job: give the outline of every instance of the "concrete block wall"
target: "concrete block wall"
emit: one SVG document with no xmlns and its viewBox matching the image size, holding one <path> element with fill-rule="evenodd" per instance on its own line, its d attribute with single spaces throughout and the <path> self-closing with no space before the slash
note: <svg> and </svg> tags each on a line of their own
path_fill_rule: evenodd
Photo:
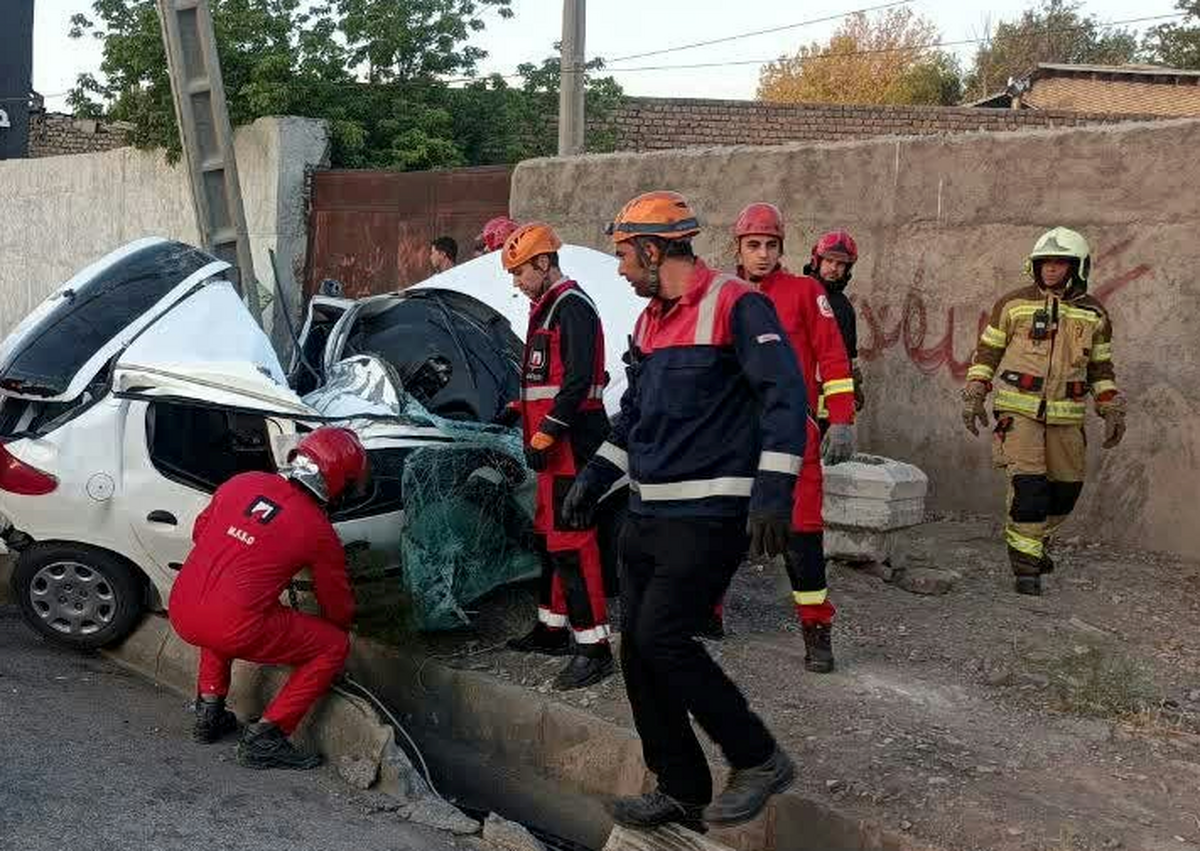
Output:
<svg viewBox="0 0 1200 851">
<path fill-rule="evenodd" d="M 101 152 L 127 146 L 128 144 L 123 124 L 107 124 L 93 119 L 76 119 L 73 115 L 54 113 L 39 113 L 31 115 L 28 151 L 30 158 Z"/>
<path fill-rule="evenodd" d="M 0 259 L 0 338 L 59 284 L 81 268 L 119 246 L 142 236 L 158 235 L 195 243 L 198 238 L 188 180 L 183 165 L 169 165 L 161 151 L 148 152 L 125 147 L 107 152 L 0 162 Z M 256 275 L 263 289 L 274 293 L 274 279 L 267 252 L 272 247 L 278 256 L 286 299 L 296 315 L 306 246 L 305 168 L 328 162 L 328 129 L 322 121 L 287 117 L 260 119 L 235 131 L 235 146 Z M 279 350 L 288 349 L 277 297 L 265 319 Z"/>
<path fill-rule="evenodd" d="M 783 104 L 754 101 L 630 97 L 607 118 L 605 123 L 616 135 L 616 151 L 651 151 L 710 145 L 774 145 L 803 140 L 839 140 L 894 135 L 933 135 L 1108 124 L 1160 118 L 1154 115 L 1122 115 L 1056 110 L 1014 110 L 959 107 L 813 104 Z"/>
<path fill-rule="evenodd" d="M 1093 290 L 1114 316 L 1116 373 L 1130 401 L 1129 434 L 1117 450 L 1100 452 L 1100 422 L 1089 414 L 1089 481 L 1067 535 L 1081 534 L 1157 550 L 1200 556 L 1200 525 L 1194 521 L 1200 459 L 1200 288 L 1194 271 L 1200 263 L 1200 194 L 1192 190 L 1200 179 L 1200 119 L 1084 128 L 756 147 L 747 146 L 526 161 L 514 172 L 511 208 L 517 219 L 542 218 L 558 226 L 566 240 L 609 250 L 602 228 L 629 197 L 651 188 L 674 188 L 689 195 L 706 226 L 696 245 L 706 259 L 727 267 L 731 262 L 730 227 L 741 207 L 757 199 L 777 202 L 787 216 L 789 263 L 799 269 L 820 229 L 847 226 L 858 239 L 861 255 L 850 289 L 859 314 L 860 361 L 866 377 L 867 406 L 858 429 L 861 449 L 916 464 L 929 475 L 931 508 L 1002 513 L 1003 481 L 991 466 L 988 437 L 970 438 L 961 425 L 958 394 L 981 322 L 997 296 L 1024 283 L 1023 260 L 1039 233 L 1060 223 L 1081 230 L 1094 248 Z"/>
</svg>

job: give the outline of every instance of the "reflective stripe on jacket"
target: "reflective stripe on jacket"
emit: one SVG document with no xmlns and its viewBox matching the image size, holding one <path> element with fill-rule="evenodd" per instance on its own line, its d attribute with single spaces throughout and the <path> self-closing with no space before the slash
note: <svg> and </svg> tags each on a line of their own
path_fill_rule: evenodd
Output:
<svg viewBox="0 0 1200 851">
<path fill-rule="evenodd" d="M 1117 392 L 1112 356 L 1112 321 L 1100 302 L 1084 293 L 1062 299 L 1034 285 L 1011 292 L 997 302 L 982 333 L 966 379 L 990 382 L 995 386 L 994 410 L 1016 413 L 1051 424 L 1081 423 L 1085 418 L 1087 394 L 1103 399 Z"/>
<path fill-rule="evenodd" d="M 691 288 L 673 304 L 654 298 L 639 318 L 627 357 L 629 384 L 609 440 L 601 446 L 593 463 L 605 467 L 611 478 L 627 472 L 631 480 L 631 510 L 638 514 L 672 516 L 739 516 L 753 508 L 789 513 L 794 483 L 805 449 L 806 390 L 798 363 L 770 301 L 736 278 L 715 272 L 697 260 Z"/>
<path fill-rule="evenodd" d="M 806 384 L 810 409 L 817 408 L 821 400 L 828 411 L 826 415 L 832 423 L 847 424 L 854 422 L 854 387 L 848 355 L 834 311 L 824 286 L 812 277 L 795 275 L 782 268 L 777 268 L 756 285 L 758 290 L 770 298 L 795 352 Z"/>
</svg>

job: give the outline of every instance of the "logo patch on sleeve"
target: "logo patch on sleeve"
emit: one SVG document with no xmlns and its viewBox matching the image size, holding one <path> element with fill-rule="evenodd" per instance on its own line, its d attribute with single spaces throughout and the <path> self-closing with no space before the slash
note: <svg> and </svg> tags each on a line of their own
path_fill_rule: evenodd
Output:
<svg viewBox="0 0 1200 851">
<path fill-rule="evenodd" d="M 822 294 L 817 297 L 817 305 L 820 313 L 827 318 L 834 318 L 834 313 L 830 303 L 826 295 Z"/>
<path fill-rule="evenodd" d="M 254 498 L 244 512 L 244 516 L 255 519 L 262 525 L 267 525 L 281 512 L 281 506 L 269 499 L 261 495 Z"/>
<path fill-rule="evenodd" d="M 759 344 L 764 344 L 770 342 L 781 342 L 781 338 L 779 334 L 773 333 L 768 333 L 764 334 L 758 335 L 756 339 Z"/>
</svg>

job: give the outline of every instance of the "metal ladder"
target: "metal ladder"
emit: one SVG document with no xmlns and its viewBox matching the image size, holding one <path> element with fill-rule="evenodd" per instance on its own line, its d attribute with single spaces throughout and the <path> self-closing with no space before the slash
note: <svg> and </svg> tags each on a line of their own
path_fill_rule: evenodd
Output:
<svg viewBox="0 0 1200 851">
<path fill-rule="evenodd" d="M 257 324 L 262 325 L 260 296 L 255 276 L 237 170 L 233 139 L 208 0 L 157 0 L 176 113 L 201 243 L 206 250 L 235 267 L 231 277 Z"/>
</svg>

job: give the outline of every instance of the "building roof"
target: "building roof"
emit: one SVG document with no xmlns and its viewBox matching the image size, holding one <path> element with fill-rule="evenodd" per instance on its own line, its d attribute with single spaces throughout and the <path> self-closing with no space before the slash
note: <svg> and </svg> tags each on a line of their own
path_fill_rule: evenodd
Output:
<svg viewBox="0 0 1200 851">
<path fill-rule="evenodd" d="M 1112 66 L 1040 63 L 1030 75 L 1019 83 L 1021 108 L 1121 114 L 1148 114 L 1178 116 L 1200 116 L 1200 71 L 1189 70 L 1142 64 Z M 1006 90 L 995 92 L 968 104 L 973 107 L 994 108 L 1010 108 L 1017 91 L 1011 86 Z"/>
<path fill-rule="evenodd" d="M 1174 77 L 1200 79 L 1200 70 L 1177 69 L 1150 64 L 1138 63 L 1116 66 L 1077 64 L 1039 63 L 1036 71 L 1062 72 L 1076 74 L 1098 74 L 1134 77 Z"/>
</svg>

